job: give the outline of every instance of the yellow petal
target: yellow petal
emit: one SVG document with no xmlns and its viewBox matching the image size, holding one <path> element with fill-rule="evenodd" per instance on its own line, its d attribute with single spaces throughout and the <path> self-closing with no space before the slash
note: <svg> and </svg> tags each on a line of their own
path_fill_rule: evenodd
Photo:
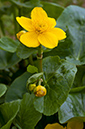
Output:
<svg viewBox="0 0 85 129">
<path fill-rule="evenodd" d="M 27 18 L 22 16 L 23 17 L 16 17 L 16 19 L 21 26 L 28 31 L 31 31 L 35 28 L 33 28 L 31 19 Z"/>
<path fill-rule="evenodd" d="M 49 18 L 48 16 L 48 20 L 47 23 L 48 21 L 48 26 L 49 28 L 48 29 L 54 28 L 56 25 L 56 20 L 53 18 Z"/>
<path fill-rule="evenodd" d="M 66 38 L 66 34 L 62 29 L 58 28 L 54 28 L 50 31 L 53 33 L 57 36 L 58 40 L 61 40 Z"/>
<path fill-rule="evenodd" d="M 37 20 L 36 21 L 39 19 L 40 20 L 47 18 L 47 13 L 42 9 L 44 8 L 39 7 L 35 7 L 31 12 L 31 17 L 33 21 Z"/>
<path fill-rule="evenodd" d="M 41 34 L 38 36 L 38 39 L 40 43 L 41 44 L 47 48 L 53 48 L 57 46 L 58 44 L 58 39 L 57 38 L 53 33 L 49 32 L 45 32 Z"/>
<path fill-rule="evenodd" d="M 41 44 L 39 43 L 37 37 L 38 39 L 38 35 L 34 32 L 26 32 L 25 34 L 21 35 L 20 40 L 25 46 L 30 47 L 37 47 Z"/>
<path fill-rule="evenodd" d="M 59 125 L 61 124 L 55 123 L 53 124 L 49 124 L 44 128 L 47 129 L 64 129 L 63 126 Z"/>
<path fill-rule="evenodd" d="M 83 129 L 84 126 L 82 121 L 78 119 L 77 120 L 73 120 L 69 121 L 67 125 L 67 129 Z"/>
</svg>

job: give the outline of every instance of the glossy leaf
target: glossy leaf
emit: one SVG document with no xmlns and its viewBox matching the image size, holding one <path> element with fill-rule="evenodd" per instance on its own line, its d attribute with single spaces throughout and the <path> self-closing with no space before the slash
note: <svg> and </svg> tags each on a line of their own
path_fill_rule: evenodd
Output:
<svg viewBox="0 0 85 129">
<path fill-rule="evenodd" d="M 64 60 L 60 60 L 57 56 L 53 57 L 48 57 L 43 60 L 43 65 L 44 75 L 46 80 L 46 84 L 45 85 L 47 89 L 47 93 L 46 96 L 40 98 L 36 98 L 35 102 L 34 100 L 34 105 L 37 111 L 38 110 L 40 112 L 44 113 L 46 115 L 51 115 L 57 112 L 58 111 L 60 107 L 66 99 L 68 95 L 70 89 L 73 83 L 74 78 L 77 70 L 76 69 L 75 65 L 72 64 Z"/>
<path fill-rule="evenodd" d="M 10 127 L 19 110 L 20 104 L 19 106 L 20 101 L 13 101 L 15 102 L 5 103 L 1 105 L 0 106 L 0 125 L 1 127 L 0 128 L 3 129 L 10 129 Z"/>
<path fill-rule="evenodd" d="M 16 56 L 16 53 L 11 53 L 1 50 L 0 51 L 0 69 L 4 69 L 9 68 L 18 63 L 21 59 Z"/>
<path fill-rule="evenodd" d="M 81 7 L 73 5 L 71 5 L 66 8 L 64 10 L 60 16 L 57 20 L 57 26 L 63 28 L 61 29 L 67 30 L 69 25 L 70 28 L 70 26 L 76 28 L 78 27 L 78 29 L 80 25 L 81 26 L 83 27 L 85 23 L 84 20 L 85 22 L 84 12 L 85 14 L 85 9 Z"/>
<path fill-rule="evenodd" d="M 6 37 L 2 37 L 0 40 L 0 48 L 3 50 L 14 53 L 16 50 L 19 44 L 19 41 L 16 41 L 10 38 Z"/>
<path fill-rule="evenodd" d="M 7 92 L 6 96 L 6 100 L 7 102 L 19 99 L 21 99 L 24 93 L 25 94 L 27 92 L 26 88 L 26 84 L 27 80 L 30 76 L 31 74 L 27 72 L 23 74 L 14 80 Z"/>
<path fill-rule="evenodd" d="M 41 118 L 42 114 L 41 116 L 41 113 L 37 112 L 34 107 L 33 105 L 34 97 L 35 97 L 32 93 L 31 95 L 28 93 L 27 93 L 23 96 L 23 100 L 22 98 L 20 109 L 18 115 L 16 119 L 17 122 L 18 120 L 18 125 L 23 129 L 24 128 L 25 129 L 29 128 L 30 129 L 34 129 L 35 126 Z"/>
<path fill-rule="evenodd" d="M 67 30 L 68 35 L 70 39 L 72 42 L 70 49 L 70 53 L 68 57 L 65 58 L 68 60 L 68 61 L 77 65 L 80 65 L 85 64 L 85 46 L 84 48 L 85 44 L 85 19 L 84 15 L 85 13 L 85 9 L 80 7 L 71 5 L 72 6 L 68 6 L 63 12 L 60 16 L 57 21 L 57 26 L 63 28 L 61 29 Z M 69 42 L 68 43 L 69 45 Z"/>
<path fill-rule="evenodd" d="M 69 94 L 68 98 L 66 100 L 62 105 L 60 108 L 59 113 L 59 119 L 61 123 L 67 122 L 69 119 L 76 118 L 80 119 L 84 121 L 85 121 L 85 88 L 81 91 L 83 92 L 77 93 L 73 93 Z"/>
<path fill-rule="evenodd" d="M 27 58 L 32 54 L 36 52 L 36 49 L 30 48 L 27 47 L 22 44 L 20 44 L 17 50 L 17 56 L 22 59 L 26 59 Z"/>
</svg>

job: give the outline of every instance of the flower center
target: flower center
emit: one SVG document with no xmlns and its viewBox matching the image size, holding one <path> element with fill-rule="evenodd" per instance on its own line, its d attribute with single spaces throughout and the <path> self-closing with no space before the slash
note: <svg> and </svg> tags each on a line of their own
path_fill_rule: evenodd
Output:
<svg viewBox="0 0 85 129">
<path fill-rule="evenodd" d="M 47 24 L 44 20 L 43 22 L 41 21 L 37 21 L 33 23 L 35 24 L 33 25 L 35 29 L 35 32 L 38 34 L 40 34 L 47 30 L 48 25 Z"/>
</svg>

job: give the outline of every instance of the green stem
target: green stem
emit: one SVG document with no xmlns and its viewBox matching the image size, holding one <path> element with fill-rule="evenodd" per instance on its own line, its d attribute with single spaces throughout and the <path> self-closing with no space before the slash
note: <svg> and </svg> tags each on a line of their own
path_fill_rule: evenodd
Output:
<svg viewBox="0 0 85 129">
<path fill-rule="evenodd" d="M 40 45 L 38 49 L 38 53 L 37 57 L 38 61 L 38 71 L 41 72 L 43 71 L 42 66 L 42 46 Z"/>
<path fill-rule="evenodd" d="M 13 7 L 13 12 L 14 22 L 15 34 L 18 32 L 18 25 L 16 20 L 17 14 L 17 9 L 14 5 Z"/>
<path fill-rule="evenodd" d="M 29 61 L 32 66 L 34 64 L 33 59 L 31 54 L 29 57 Z"/>
</svg>

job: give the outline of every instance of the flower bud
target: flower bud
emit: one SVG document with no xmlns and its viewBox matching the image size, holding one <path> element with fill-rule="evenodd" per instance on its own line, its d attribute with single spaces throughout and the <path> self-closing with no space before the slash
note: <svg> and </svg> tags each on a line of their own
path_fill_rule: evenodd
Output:
<svg viewBox="0 0 85 129">
<path fill-rule="evenodd" d="M 47 91 L 46 92 L 46 88 L 44 86 L 38 85 L 34 90 L 34 92 L 35 96 L 40 97 L 45 96 Z"/>
<path fill-rule="evenodd" d="M 25 33 L 27 32 L 24 30 L 19 31 L 16 35 L 18 40 L 20 40 L 20 36 Z"/>
<path fill-rule="evenodd" d="M 29 87 L 29 91 L 33 91 L 36 86 L 35 82 L 34 84 L 30 84 Z"/>
</svg>

